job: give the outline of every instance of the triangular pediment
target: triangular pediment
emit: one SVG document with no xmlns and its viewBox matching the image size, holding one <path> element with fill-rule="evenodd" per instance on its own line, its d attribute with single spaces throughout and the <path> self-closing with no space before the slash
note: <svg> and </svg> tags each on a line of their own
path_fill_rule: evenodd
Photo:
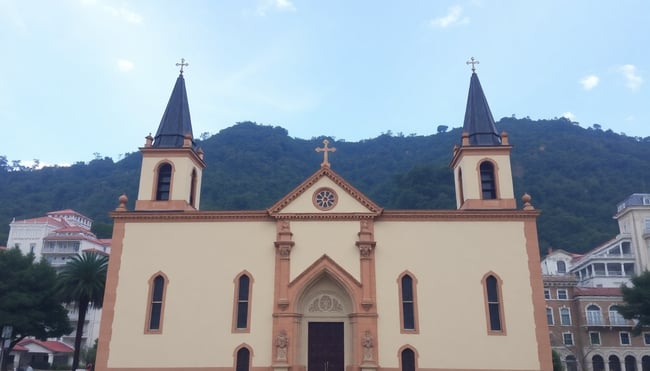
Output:
<svg viewBox="0 0 650 371">
<path fill-rule="evenodd" d="M 334 216 L 352 215 L 365 216 L 377 216 L 384 210 L 376 204 L 327 166 L 322 166 L 321 168 L 270 208 L 268 210 L 272 216 L 295 215 L 321 217 L 329 215 Z"/>
</svg>

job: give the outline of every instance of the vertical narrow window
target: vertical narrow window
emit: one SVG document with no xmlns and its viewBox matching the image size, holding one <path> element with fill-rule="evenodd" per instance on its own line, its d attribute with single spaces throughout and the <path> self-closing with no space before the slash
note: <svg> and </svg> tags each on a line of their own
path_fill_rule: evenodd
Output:
<svg viewBox="0 0 650 371">
<path fill-rule="evenodd" d="M 572 333 L 568 332 L 562 334 L 563 338 L 563 344 L 566 345 L 573 345 L 573 337 Z"/>
<path fill-rule="evenodd" d="M 557 272 L 560 274 L 565 274 L 566 272 L 566 263 L 563 261 L 557 261 Z"/>
<path fill-rule="evenodd" d="M 145 330 L 146 333 L 162 333 L 162 320 L 164 312 L 164 305 L 166 288 L 167 278 L 161 273 L 157 273 L 149 282 L 149 299 L 147 315 L 147 320 Z"/>
<path fill-rule="evenodd" d="M 496 199 L 496 184 L 495 180 L 494 167 L 492 163 L 488 161 L 483 161 L 480 166 L 480 175 L 481 181 L 482 199 Z"/>
<path fill-rule="evenodd" d="M 414 371 L 416 370 L 415 363 L 415 353 L 412 349 L 408 348 L 405 348 L 401 353 L 401 371 Z"/>
<path fill-rule="evenodd" d="M 410 273 L 403 273 L 398 280 L 400 303 L 401 325 L 402 333 L 418 333 L 417 306 L 416 281 Z"/>
<path fill-rule="evenodd" d="M 490 274 L 484 280 L 486 303 L 488 318 L 488 333 L 504 333 L 503 316 L 503 312 L 499 280 L 494 275 Z"/>
<path fill-rule="evenodd" d="M 189 201 L 190 205 L 196 208 L 195 199 L 196 201 L 196 180 L 197 176 L 196 169 L 193 169 L 192 172 L 191 176 L 190 193 Z"/>
<path fill-rule="evenodd" d="M 247 348 L 243 347 L 237 351 L 236 362 L 236 371 L 249 371 L 250 367 L 250 352 Z"/>
<path fill-rule="evenodd" d="M 636 371 L 637 369 L 637 364 L 635 356 L 629 355 L 625 357 L 625 371 Z"/>
<path fill-rule="evenodd" d="M 561 308 L 559 309 L 560 315 L 560 324 L 566 326 L 572 325 L 571 324 L 571 317 L 569 308 Z"/>
<path fill-rule="evenodd" d="M 171 184 L 172 168 L 170 164 L 166 163 L 159 166 L 156 193 L 156 200 L 163 201 L 169 200 Z"/>
<path fill-rule="evenodd" d="M 251 275 L 245 271 L 237 276 L 234 281 L 235 285 L 234 305 L 233 324 L 233 332 L 250 332 L 250 326 L 251 297 L 252 285 L 252 280 Z"/>
</svg>

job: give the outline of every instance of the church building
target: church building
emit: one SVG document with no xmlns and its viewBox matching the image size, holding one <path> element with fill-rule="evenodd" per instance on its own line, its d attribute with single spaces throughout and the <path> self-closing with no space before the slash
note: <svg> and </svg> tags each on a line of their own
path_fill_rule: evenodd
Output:
<svg viewBox="0 0 650 371">
<path fill-rule="evenodd" d="M 336 173 L 335 143 L 325 142 L 310 155 L 323 159 L 314 173 L 266 210 L 200 211 L 201 187 L 205 163 L 202 150 L 194 144 L 184 77 L 181 69 L 155 137 L 146 136 L 138 192 L 133 211 L 127 208 L 127 196 L 121 196 L 119 206 L 111 214 L 114 220 L 113 240 L 95 370 L 283 371 L 553 370 L 541 275 L 535 210 L 528 195 L 521 197 L 521 208 L 516 205 L 510 161 L 511 146 L 506 133 L 498 133 L 477 75 L 472 71 L 462 137 L 451 151 L 457 207 L 451 210 L 385 210 Z"/>
</svg>

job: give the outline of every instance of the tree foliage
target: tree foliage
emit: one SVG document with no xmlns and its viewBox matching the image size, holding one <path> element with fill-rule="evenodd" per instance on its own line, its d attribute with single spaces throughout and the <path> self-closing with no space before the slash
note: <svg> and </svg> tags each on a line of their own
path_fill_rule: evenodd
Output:
<svg viewBox="0 0 650 371">
<path fill-rule="evenodd" d="M 23 255 L 18 248 L 11 248 L 0 252 L 0 328 L 6 325 L 13 326 L 10 348 L 5 350 L 5 361 L 7 355 L 19 341 L 28 336 L 32 336 L 44 340 L 51 337 L 59 337 L 72 331 L 66 311 L 56 291 L 56 282 L 57 276 L 55 271 L 46 261 L 34 262 L 34 254 Z M 5 365 L 1 369 L 6 370 Z"/>
<path fill-rule="evenodd" d="M 86 313 L 89 307 L 98 308 L 102 308 L 107 271 L 108 257 L 92 252 L 88 252 L 84 251 L 81 255 L 77 255 L 65 265 L 59 275 L 59 291 L 64 302 L 69 303 L 73 303 L 77 306 L 78 312 L 78 317 L 75 337 L 74 352 L 72 370 L 76 370 L 79 364 L 79 360 L 81 348 L 81 343 Z"/>
<path fill-rule="evenodd" d="M 617 310 L 624 318 L 636 320 L 637 323 L 633 329 L 633 334 L 638 335 L 641 333 L 644 327 L 650 326 L 650 272 L 646 271 L 641 274 L 630 279 L 633 287 L 621 286 L 624 304 L 617 306 Z"/>
<path fill-rule="evenodd" d="M 461 128 L 442 131 L 442 127 L 433 135 L 424 136 L 384 133 L 375 138 L 351 142 L 324 136 L 307 139 L 291 138 L 285 128 L 241 122 L 212 136 L 204 135 L 198 142 L 204 151 L 207 167 L 203 173 L 201 210 L 267 209 L 319 168 L 322 158 L 314 149 L 322 146 L 323 139 L 328 139 L 337 151 L 329 156 L 333 169 L 378 204 L 388 209 L 425 208 L 456 208 L 452 173 L 449 167 L 453 147 L 460 142 Z M 550 247 L 581 253 L 610 239 L 619 231 L 613 217 L 617 204 L 633 193 L 650 193 L 650 138 L 634 138 L 590 127 L 584 128 L 566 119 L 542 120 L 518 119 L 508 116 L 497 123 L 498 130 L 507 132 L 513 148 L 511 159 L 516 199 L 526 192 L 532 196 L 532 204 L 543 212 L 538 220 L 540 250 L 545 251 Z M 107 212 L 117 207 L 119 194 L 127 193 L 131 207 L 137 196 L 141 154 L 136 151 L 116 163 L 110 158 L 99 156 L 87 163 L 80 162 L 70 167 L 51 167 L 30 171 L 0 170 L 0 244 L 7 239 L 9 221 L 43 215 L 49 211 L 71 208 L 94 219 L 98 236 L 107 237 L 111 221 Z M 0 166 L 10 167 L 10 160 L 0 158 Z"/>
</svg>

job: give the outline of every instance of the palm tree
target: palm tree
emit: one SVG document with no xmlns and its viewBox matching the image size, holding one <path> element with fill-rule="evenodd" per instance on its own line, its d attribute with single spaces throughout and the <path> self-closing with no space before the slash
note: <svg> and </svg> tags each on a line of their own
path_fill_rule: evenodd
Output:
<svg viewBox="0 0 650 371">
<path fill-rule="evenodd" d="M 81 255 L 77 255 L 63 267 L 58 277 L 58 281 L 59 289 L 65 303 L 73 303 L 77 306 L 78 312 L 78 317 L 76 329 L 72 370 L 76 370 L 78 366 L 84 323 L 86 314 L 89 307 L 96 308 L 101 308 L 103 304 L 103 300 L 107 271 L 108 257 L 92 252 L 84 251 Z"/>
</svg>

